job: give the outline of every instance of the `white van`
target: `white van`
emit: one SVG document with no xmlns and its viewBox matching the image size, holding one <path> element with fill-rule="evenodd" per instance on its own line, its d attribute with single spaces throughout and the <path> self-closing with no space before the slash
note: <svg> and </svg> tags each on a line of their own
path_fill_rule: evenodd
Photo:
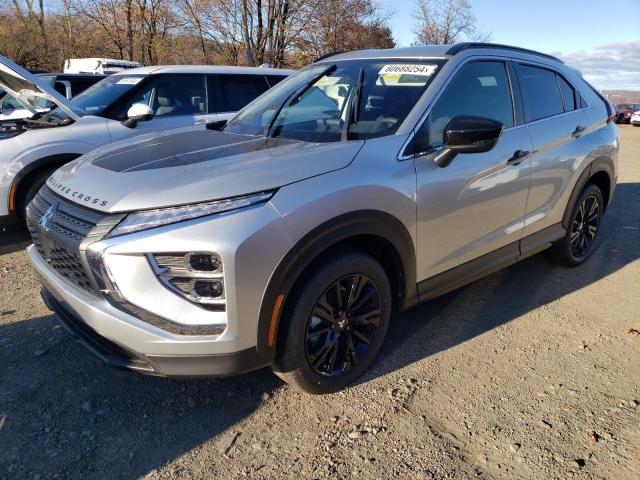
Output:
<svg viewBox="0 0 640 480">
<path fill-rule="evenodd" d="M 64 65 L 64 73 L 80 73 L 111 74 L 120 72 L 124 70 L 142 67 L 142 63 L 131 61 L 101 58 L 83 58 L 81 59 L 66 59 Z"/>
</svg>

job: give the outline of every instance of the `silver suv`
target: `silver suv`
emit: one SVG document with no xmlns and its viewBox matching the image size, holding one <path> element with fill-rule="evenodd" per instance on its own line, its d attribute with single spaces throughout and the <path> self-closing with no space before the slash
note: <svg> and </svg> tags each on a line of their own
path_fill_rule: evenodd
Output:
<svg viewBox="0 0 640 480">
<path fill-rule="evenodd" d="M 609 104 L 575 71 L 554 57 L 516 48 L 485 43 L 343 53 L 315 62 L 252 102 L 227 124 L 211 124 L 207 130 L 167 131 L 95 150 L 55 172 L 28 207 L 28 221 L 34 244 L 27 251 L 43 282 L 45 302 L 83 343 L 111 364 L 150 374 L 200 376 L 237 374 L 268 365 L 288 382 L 310 393 L 331 393 L 355 380 L 370 365 L 382 345 L 393 311 L 407 309 L 550 247 L 553 258 L 567 266 L 581 265 L 593 251 L 599 228 L 616 183 L 619 137 Z"/>
</svg>

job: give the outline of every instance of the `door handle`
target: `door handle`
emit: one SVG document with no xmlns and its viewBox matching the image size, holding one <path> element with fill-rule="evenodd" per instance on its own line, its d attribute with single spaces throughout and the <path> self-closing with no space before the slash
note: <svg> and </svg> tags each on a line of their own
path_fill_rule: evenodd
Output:
<svg viewBox="0 0 640 480">
<path fill-rule="evenodd" d="M 578 125 L 572 133 L 572 137 L 575 138 L 579 137 L 586 129 L 587 128 L 581 125 Z"/>
<path fill-rule="evenodd" d="M 530 153 L 531 152 L 519 149 L 515 151 L 512 157 L 508 160 L 507 161 L 507 165 L 512 166 L 518 165 L 523 161 L 526 159 L 526 158 Z"/>
</svg>

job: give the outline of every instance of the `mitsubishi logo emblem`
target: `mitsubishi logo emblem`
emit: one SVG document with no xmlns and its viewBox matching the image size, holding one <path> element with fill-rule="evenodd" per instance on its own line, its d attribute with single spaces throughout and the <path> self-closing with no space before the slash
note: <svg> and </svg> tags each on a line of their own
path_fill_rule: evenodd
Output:
<svg viewBox="0 0 640 480">
<path fill-rule="evenodd" d="M 53 218 L 57 212 L 60 204 L 56 202 L 50 206 L 44 214 L 39 223 L 44 230 L 48 232 L 50 228 Z"/>
</svg>

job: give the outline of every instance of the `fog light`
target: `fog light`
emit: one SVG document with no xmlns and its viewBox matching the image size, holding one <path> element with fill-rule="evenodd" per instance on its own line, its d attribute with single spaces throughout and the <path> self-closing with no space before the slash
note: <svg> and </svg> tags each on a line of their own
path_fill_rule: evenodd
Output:
<svg viewBox="0 0 640 480">
<path fill-rule="evenodd" d="M 189 253 L 185 255 L 185 263 L 190 270 L 197 272 L 215 272 L 221 270 L 221 261 L 220 257 L 214 254 L 196 253 Z"/>
<path fill-rule="evenodd" d="M 206 298 L 211 299 L 218 298 L 222 296 L 224 292 L 223 288 L 223 284 L 221 280 L 194 280 L 193 283 L 192 291 L 195 297 L 202 299 Z"/>
</svg>

